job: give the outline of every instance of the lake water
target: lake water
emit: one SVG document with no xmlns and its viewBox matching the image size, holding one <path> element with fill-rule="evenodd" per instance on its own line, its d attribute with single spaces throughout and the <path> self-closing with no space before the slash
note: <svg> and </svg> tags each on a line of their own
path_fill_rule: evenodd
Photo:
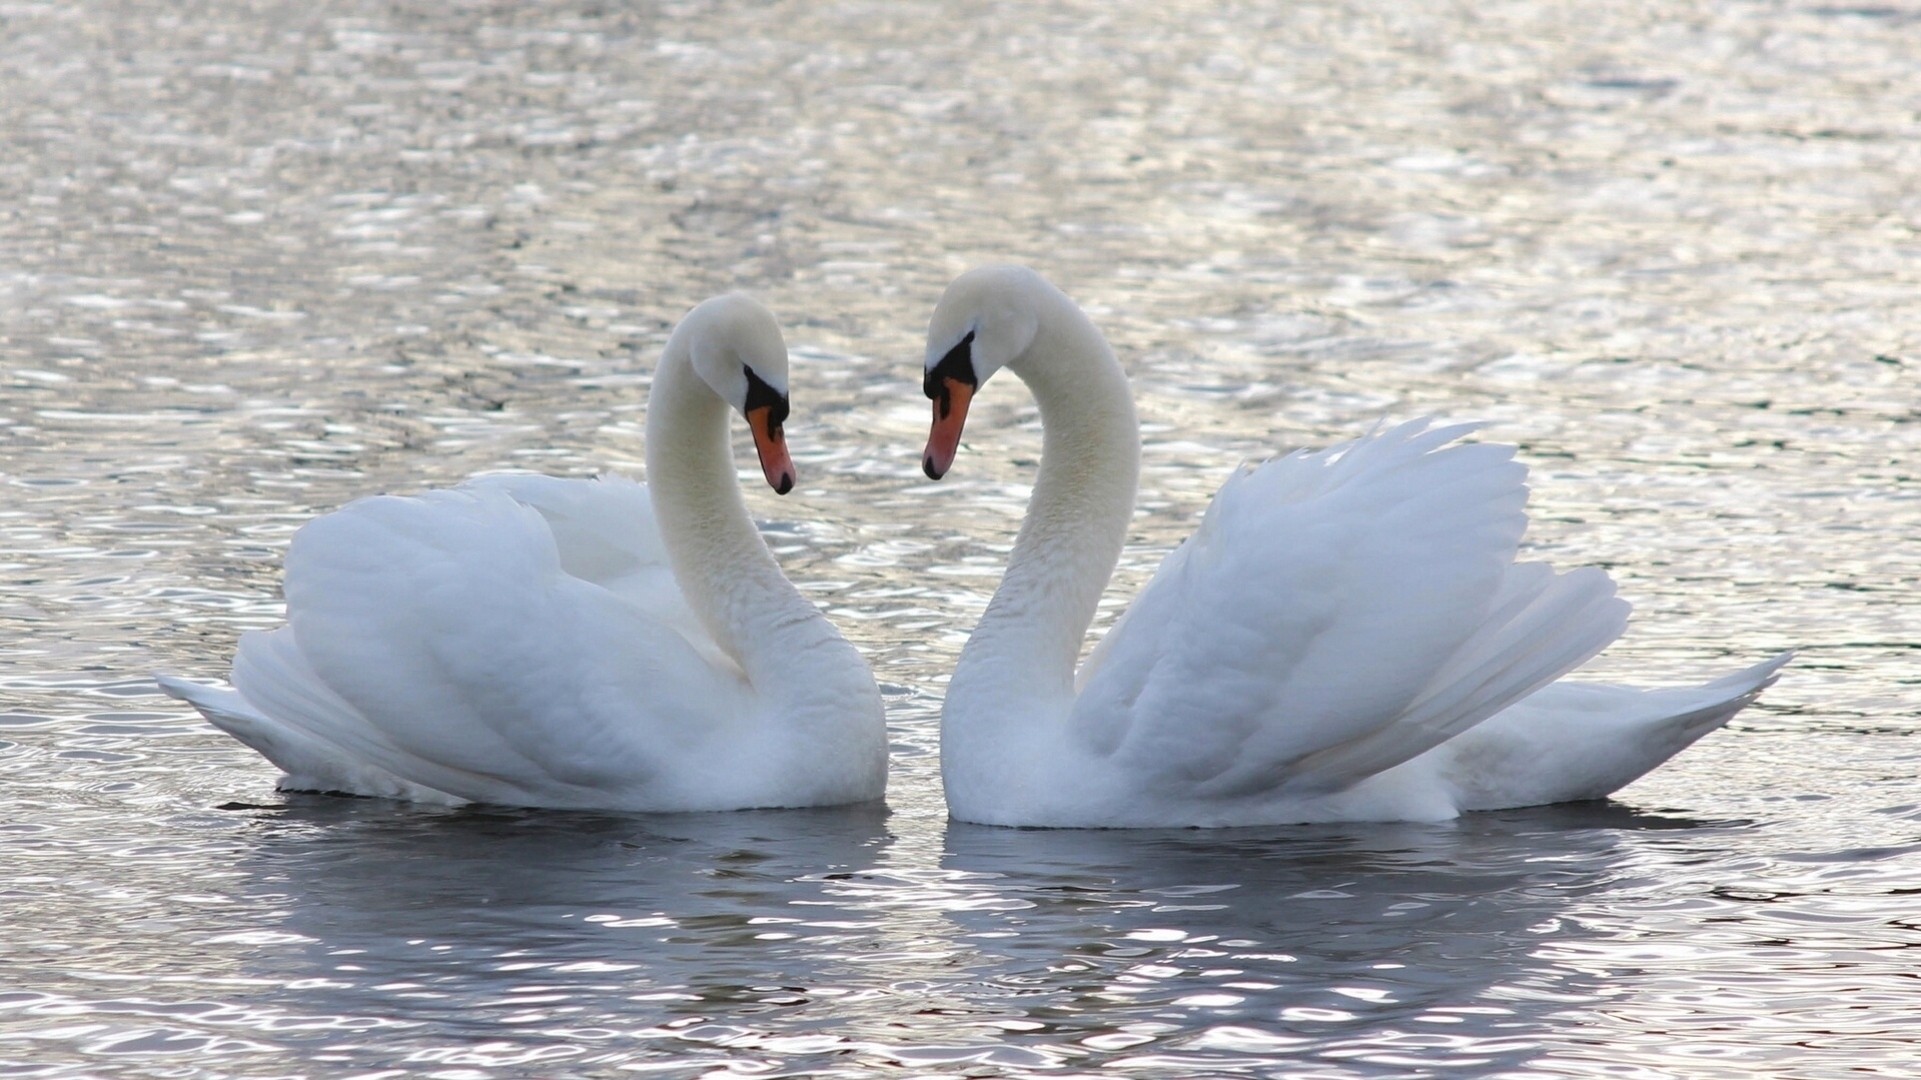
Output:
<svg viewBox="0 0 1921 1080">
<path fill-rule="evenodd" d="M 712 3 L 6 2 L 0 11 L 0 939 L 0 1074 L 7 1077 L 614 1076 L 1912 1077 L 1921 1071 L 1921 332 L 1921 19 L 1910 8 L 1799 3 Z M 939 486 L 919 477 L 921 332 L 945 281 L 988 258 L 1036 264 L 1094 313 L 1132 372 L 1147 436 L 1142 504 L 1104 626 L 1240 460 L 1353 435 L 1385 415 L 1483 418 L 1535 468 L 1532 547 L 1562 565 L 1604 564 L 1637 607 L 1632 630 L 1593 670 L 1649 683 L 1703 678 L 1793 647 L 1801 656 L 1758 706 L 1609 803 L 1472 816 L 1450 824 L 1129 833 L 1008 831 L 948 824 L 938 788 L 935 726 L 944 677 L 998 577 L 1040 445 L 1032 402 L 1011 380 L 980 399 L 960 466 Z M 297 525 L 362 494 L 446 485 L 477 471 L 638 472 L 648 374 L 672 320 L 712 292 L 752 289 L 781 316 L 794 352 L 794 495 L 749 494 L 786 566 L 876 663 L 896 740 L 889 807 L 668 818 L 439 809 L 273 792 L 274 770 L 151 686 L 154 670 L 220 677 L 240 632 L 279 620 L 279 557 Z"/>
</svg>

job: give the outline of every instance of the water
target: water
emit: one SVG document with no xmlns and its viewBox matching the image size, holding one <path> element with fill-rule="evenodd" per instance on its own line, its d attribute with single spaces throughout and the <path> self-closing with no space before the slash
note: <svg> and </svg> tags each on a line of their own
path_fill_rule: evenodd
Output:
<svg viewBox="0 0 1921 1080">
<path fill-rule="evenodd" d="M 139 4 L 0 4 L 0 571 L 0 1073 L 21 1077 L 801 1075 L 1831 1077 L 1915 1074 L 1921 839 L 1916 651 L 1921 645 L 1921 436 L 1913 298 L 1921 288 L 1921 27 L 1906 8 L 1799 4 L 654 4 Z M 1033 405 L 1012 382 L 981 397 L 960 464 L 940 486 L 918 477 L 920 332 L 944 282 L 989 257 L 1034 262 L 1085 303 L 1131 368 L 1148 437 L 1143 497 L 1108 619 L 1241 458 L 1351 435 L 1385 414 L 1488 418 L 1535 469 L 1533 547 L 1559 563 L 1609 566 L 1638 612 L 1598 672 L 1672 682 L 1803 650 L 1762 704 L 1608 804 L 1474 816 L 1446 825 L 1097 834 L 1000 831 L 944 821 L 933 737 L 943 678 L 996 579 L 1039 449 Z M 297 525 L 360 494 L 447 484 L 479 470 L 638 471 L 647 374 L 672 321 L 706 294 L 743 285 L 771 304 L 796 350 L 793 496 L 749 495 L 787 566 L 877 664 L 896 738 L 889 808 L 665 818 L 419 808 L 272 792 L 273 770 L 153 689 L 149 671 L 220 675 L 239 632 L 278 621 L 279 553 Z"/>
</svg>

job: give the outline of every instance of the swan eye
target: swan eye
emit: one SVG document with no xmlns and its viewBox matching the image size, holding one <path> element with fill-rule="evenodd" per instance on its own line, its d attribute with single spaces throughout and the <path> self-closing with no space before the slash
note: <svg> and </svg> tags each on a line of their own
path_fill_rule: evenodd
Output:
<svg viewBox="0 0 1921 1080">
<path fill-rule="evenodd" d="M 787 396 L 777 391 L 749 367 L 743 366 L 748 388 L 742 409 L 743 413 L 750 413 L 758 408 L 770 409 L 769 429 L 777 433 L 789 414 L 789 401 Z"/>
<path fill-rule="evenodd" d="M 970 330 L 936 365 L 925 372 L 923 388 L 925 396 L 931 400 L 942 401 L 948 398 L 947 381 L 952 380 L 977 389 L 978 383 L 971 359 L 971 347 L 976 333 Z"/>
</svg>

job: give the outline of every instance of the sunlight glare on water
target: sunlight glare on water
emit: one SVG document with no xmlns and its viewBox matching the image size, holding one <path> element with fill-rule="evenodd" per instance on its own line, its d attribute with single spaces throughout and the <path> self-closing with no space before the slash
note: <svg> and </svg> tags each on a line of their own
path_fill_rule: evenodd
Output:
<svg viewBox="0 0 1921 1080">
<path fill-rule="evenodd" d="M 0 5 L 0 193 L 0 914 L 0 1070 L 9 1076 L 925 1075 L 1782 1077 L 1913 1076 L 1921 832 L 1917 707 L 1921 525 L 1914 299 L 1921 287 L 1921 24 L 1901 7 L 1799 4 L 722 4 L 22 3 Z M 1608 803 L 1470 816 L 1450 824 L 1101 833 L 995 830 L 945 821 L 934 732 L 945 676 L 998 579 L 1040 453 L 1036 409 L 1011 379 L 980 396 L 956 470 L 937 486 L 919 476 L 921 334 L 944 283 L 985 259 L 1029 261 L 1074 294 L 1106 332 L 1132 376 L 1146 436 L 1142 500 L 1101 628 L 1192 525 L 1234 463 L 1354 435 L 1384 417 L 1483 419 L 1533 467 L 1532 552 L 1561 565 L 1604 565 L 1637 607 L 1632 629 L 1592 670 L 1642 682 L 1698 680 L 1794 647 L 1801 656 L 1757 707 Z M 786 570 L 876 663 L 895 739 L 889 806 L 662 818 L 421 807 L 274 792 L 272 767 L 154 689 L 152 671 L 222 677 L 239 634 L 280 621 L 280 560 L 293 529 L 365 493 L 416 491 L 498 469 L 638 475 L 648 375 L 672 322 L 701 298 L 745 287 L 778 313 L 793 351 L 795 494 L 748 496 Z"/>
</svg>

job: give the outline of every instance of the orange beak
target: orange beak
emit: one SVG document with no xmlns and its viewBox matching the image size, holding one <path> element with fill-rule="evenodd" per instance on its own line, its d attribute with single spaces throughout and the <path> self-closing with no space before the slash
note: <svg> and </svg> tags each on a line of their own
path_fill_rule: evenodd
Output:
<svg viewBox="0 0 1921 1080">
<path fill-rule="evenodd" d="M 923 470 L 929 478 L 939 480 L 951 466 L 957 453 L 969 405 L 977 387 L 960 379 L 942 378 L 940 394 L 933 401 L 932 425 L 923 460 Z"/>
<path fill-rule="evenodd" d="M 781 425 L 772 421 L 772 407 L 763 406 L 747 410 L 745 414 L 766 481 L 778 494 L 784 495 L 791 491 L 797 480 L 797 473 L 787 450 Z"/>
</svg>

